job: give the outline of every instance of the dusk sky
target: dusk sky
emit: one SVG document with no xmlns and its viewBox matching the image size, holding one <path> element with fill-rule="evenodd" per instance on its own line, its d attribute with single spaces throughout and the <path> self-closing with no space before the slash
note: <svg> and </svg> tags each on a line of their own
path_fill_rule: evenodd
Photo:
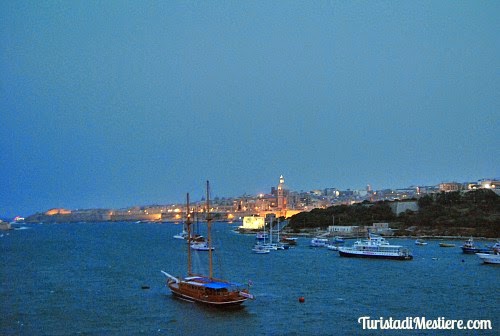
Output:
<svg viewBox="0 0 500 336">
<path fill-rule="evenodd" d="M 500 176 L 500 1 L 112 1 L 0 1 L 0 217 L 24 216 L 54 208 L 120 208 L 136 205 L 165 204 L 183 201 L 187 191 L 195 201 L 201 198 L 207 178 L 212 183 L 212 196 L 227 197 L 269 192 L 283 173 L 289 189 L 299 191 L 335 187 L 341 189 L 364 189 L 368 183 L 375 189 L 438 184 L 445 181 L 472 181 Z"/>
</svg>

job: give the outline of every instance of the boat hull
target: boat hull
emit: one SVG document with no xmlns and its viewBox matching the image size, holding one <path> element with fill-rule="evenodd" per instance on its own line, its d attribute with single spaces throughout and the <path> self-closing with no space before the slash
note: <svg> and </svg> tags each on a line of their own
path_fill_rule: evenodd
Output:
<svg viewBox="0 0 500 336">
<path fill-rule="evenodd" d="M 485 253 L 490 251 L 489 249 L 481 248 L 475 248 L 465 247 L 461 247 L 464 254 L 470 254 L 481 253 Z"/>
<path fill-rule="evenodd" d="M 476 255 L 483 260 L 484 263 L 491 264 L 500 264 L 500 255 L 491 254 L 483 253 L 477 253 Z"/>
<path fill-rule="evenodd" d="M 414 256 L 410 255 L 401 255 L 379 254 L 373 253 L 371 254 L 355 253 L 339 250 L 339 252 L 340 256 L 344 257 L 365 258 L 380 259 L 401 260 L 412 260 Z"/>
<path fill-rule="evenodd" d="M 182 282 L 169 281 L 167 285 L 174 296 L 180 299 L 191 302 L 195 302 L 206 305 L 218 307 L 227 307 L 238 306 L 254 296 L 250 294 L 239 291 L 232 291 L 228 292 L 223 295 L 211 294 L 202 288 L 194 288 L 186 282 L 180 281 Z"/>
<path fill-rule="evenodd" d="M 192 296 L 176 291 L 172 290 L 172 294 L 176 297 L 183 300 L 193 302 L 195 302 L 206 305 L 218 307 L 230 307 L 239 306 L 248 299 L 243 299 L 231 301 L 217 302 L 216 302 L 208 300 L 205 300 L 198 297 Z"/>
</svg>

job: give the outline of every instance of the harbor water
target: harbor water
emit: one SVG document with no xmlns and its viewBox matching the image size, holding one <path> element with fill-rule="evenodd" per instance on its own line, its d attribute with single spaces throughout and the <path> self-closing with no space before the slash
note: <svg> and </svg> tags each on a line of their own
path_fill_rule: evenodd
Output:
<svg viewBox="0 0 500 336">
<path fill-rule="evenodd" d="M 309 248 L 309 238 L 299 238 L 297 247 L 264 255 L 252 254 L 251 249 L 256 237 L 233 232 L 235 226 L 225 223 L 215 223 L 213 229 L 215 275 L 235 282 L 250 283 L 255 300 L 246 302 L 241 309 L 221 310 L 175 299 L 165 285 L 165 278 L 160 269 L 178 277 L 186 274 L 186 242 L 172 237 L 182 230 L 182 226 L 171 223 L 80 223 L 76 224 L 25 224 L 3 234 L 0 240 L 1 258 L 0 281 L 0 335 L 351 335 L 498 335 L 500 331 L 500 266 L 482 264 L 478 256 L 462 254 L 459 240 L 453 248 L 440 248 L 437 240 L 428 240 L 428 246 L 416 246 L 413 239 L 388 239 L 392 243 L 409 247 L 415 259 L 403 261 L 345 258 L 325 248 Z M 365 316 L 375 319 L 397 319 L 416 318 L 458 320 L 491 320 L 492 330 L 364 330 L 358 319 Z M 194 252 L 193 257 L 194 270 L 206 272 L 207 252 Z"/>
</svg>

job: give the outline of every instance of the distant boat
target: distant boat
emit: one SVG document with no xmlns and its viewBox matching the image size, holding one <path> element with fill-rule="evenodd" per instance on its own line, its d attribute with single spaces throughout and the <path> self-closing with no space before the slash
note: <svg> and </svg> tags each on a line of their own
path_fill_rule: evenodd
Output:
<svg viewBox="0 0 500 336">
<path fill-rule="evenodd" d="M 497 241 L 495 244 L 490 247 L 490 250 L 494 253 L 496 252 L 500 253 L 500 241 Z"/>
<path fill-rule="evenodd" d="M 472 237 L 471 237 L 461 246 L 463 253 L 467 254 L 482 253 L 486 253 L 490 251 L 490 249 L 486 248 L 480 248 L 476 246 Z"/>
<path fill-rule="evenodd" d="M 496 253 L 476 253 L 477 256 L 482 259 L 484 263 L 491 264 L 500 264 L 500 253 L 499 255 L 497 251 Z"/>
<path fill-rule="evenodd" d="M 182 232 L 179 233 L 173 236 L 173 238 L 180 239 L 186 239 L 188 234 L 186 233 L 188 232 L 183 229 Z"/>
<path fill-rule="evenodd" d="M 455 247 L 455 244 L 447 243 L 439 243 L 439 246 L 442 247 Z"/>
<path fill-rule="evenodd" d="M 338 247 L 339 254 L 343 257 L 373 258 L 384 259 L 407 260 L 413 259 L 413 257 L 408 249 L 398 245 L 391 245 L 383 237 L 369 233 L 369 240 L 356 241 L 352 247 Z"/>
<path fill-rule="evenodd" d="M 265 254 L 269 253 L 271 251 L 280 250 L 284 250 L 289 248 L 289 246 L 279 242 L 277 243 L 272 243 L 272 233 L 268 235 L 267 232 L 259 232 L 256 236 L 256 240 L 255 244 L 252 249 L 253 253 Z"/>
<path fill-rule="evenodd" d="M 424 246 L 428 244 L 427 242 L 426 242 L 422 239 L 416 239 L 415 244 L 416 245 L 420 246 Z"/>
<path fill-rule="evenodd" d="M 202 303 L 212 306 L 223 307 L 240 305 L 247 300 L 255 297 L 249 293 L 248 286 L 215 278 L 213 275 L 213 264 L 212 249 L 209 248 L 208 259 L 209 275 L 193 274 L 191 267 L 191 237 L 190 233 L 191 219 L 188 211 L 187 219 L 186 223 L 188 235 L 187 244 L 188 246 L 187 251 L 188 255 L 187 262 L 187 277 L 183 278 L 173 276 L 163 271 L 162 272 L 167 278 L 167 285 L 174 296 L 187 301 Z M 209 210 L 209 183 L 207 180 L 207 244 L 211 248 L 211 223 L 212 221 Z M 189 193 L 187 197 L 188 209 L 189 209 Z"/>
<path fill-rule="evenodd" d="M 326 238 L 316 237 L 312 239 L 311 238 L 310 245 L 312 247 L 325 247 L 328 243 L 328 239 Z"/>
<path fill-rule="evenodd" d="M 270 251 L 266 246 L 258 244 L 257 244 L 252 248 L 252 252 L 256 253 L 257 254 L 266 254 L 270 253 Z"/>
<path fill-rule="evenodd" d="M 260 232 L 256 233 L 256 239 L 259 240 L 264 240 L 268 239 L 268 234 L 265 232 Z"/>
<path fill-rule="evenodd" d="M 337 236 L 333 239 L 333 243 L 336 244 L 341 244 L 345 243 L 345 241 L 343 237 Z"/>
<path fill-rule="evenodd" d="M 338 245 L 332 244 L 328 244 L 326 245 L 327 249 L 335 251 L 338 251 L 339 247 Z"/>
<path fill-rule="evenodd" d="M 207 242 L 195 242 L 190 245 L 191 247 L 191 249 L 198 251 L 207 251 L 216 249 L 212 246 L 209 246 Z"/>
<path fill-rule="evenodd" d="M 290 245 L 297 245 L 297 239 L 299 238 L 294 237 L 282 236 L 280 240 L 282 243 Z"/>
<path fill-rule="evenodd" d="M 280 242 L 279 233 L 279 218 L 278 221 L 278 229 L 277 233 L 278 237 L 277 238 L 278 242 L 277 243 L 273 243 L 273 238 L 272 223 L 269 223 L 269 235 L 267 235 L 267 232 L 263 232 L 258 234 L 257 239 L 257 244 L 263 246 L 265 250 L 266 249 L 270 251 L 283 250 L 287 250 L 289 247 L 289 245 L 286 245 Z M 265 240 L 268 239 L 267 241 Z"/>
<path fill-rule="evenodd" d="M 331 242 L 330 242 L 326 244 L 327 249 L 331 250 L 338 251 L 339 247 L 345 243 L 345 240 L 341 237 L 336 236 Z"/>
</svg>

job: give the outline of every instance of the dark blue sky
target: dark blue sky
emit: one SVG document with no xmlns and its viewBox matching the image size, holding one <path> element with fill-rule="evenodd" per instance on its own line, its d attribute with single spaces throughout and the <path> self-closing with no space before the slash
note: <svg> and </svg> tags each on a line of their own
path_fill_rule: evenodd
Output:
<svg viewBox="0 0 500 336">
<path fill-rule="evenodd" d="M 214 196 L 235 196 L 269 191 L 283 173 L 291 190 L 306 190 L 328 187 L 359 189 L 371 184 L 375 189 L 499 177 L 500 52 L 500 2 L 496 1 L 164 1 L 1 1 L 0 6 L 0 156 L 0 216 L 26 215 L 54 207 L 77 208 L 114 207 L 182 201 L 187 191 L 200 199 L 206 178 L 212 182 Z"/>
</svg>

